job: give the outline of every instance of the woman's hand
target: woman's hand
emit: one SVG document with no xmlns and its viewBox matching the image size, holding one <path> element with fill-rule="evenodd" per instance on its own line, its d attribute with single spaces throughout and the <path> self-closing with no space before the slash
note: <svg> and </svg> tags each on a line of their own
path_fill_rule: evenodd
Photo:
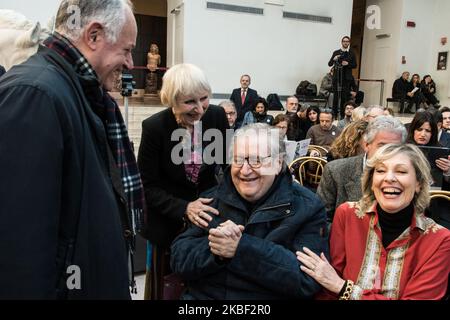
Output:
<svg viewBox="0 0 450 320">
<path fill-rule="evenodd" d="M 306 273 L 314 279 L 326 289 L 334 293 L 338 294 L 341 290 L 345 282 L 346 281 L 339 277 L 335 270 L 328 261 L 323 253 L 321 253 L 320 257 L 310 250 L 305 247 L 303 249 L 304 253 L 297 251 L 297 258 L 303 265 L 299 267 Z"/>
<path fill-rule="evenodd" d="M 202 198 L 201 198 L 189 203 L 186 210 L 186 215 L 191 222 L 197 226 L 201 228 L 207 228 L 209 223 L 212 219 L 209 213 L 216 214 L 214 215 L 219 215 L 219 211 L 214 208 L 207 205 L 213 201 L 213 198 L 208 199 Z"/>
<path fill-rule="evenodd" d="M 450 157 L 449 155 L 448 159 L 442 158 L 437 159 L 436 162 L 436 166 L 440 169 L 442 170 L 445 175 L 449 175 L 450 173 Z"/>
</svg>

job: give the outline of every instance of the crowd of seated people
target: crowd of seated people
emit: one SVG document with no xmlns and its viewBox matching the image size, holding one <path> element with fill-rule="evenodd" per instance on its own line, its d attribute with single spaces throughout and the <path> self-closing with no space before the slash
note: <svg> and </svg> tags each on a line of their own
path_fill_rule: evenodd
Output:
<svg viewBox="0 0 450 320">
<path fill-rule="evenodd" d="M 400 113 L 414 113 L 411 109 L 415 106 L 416 110 L 422 107 L 426 109 L 430 108 L 439 108 L 439 101 L 436 97 L 436 86 L 431 76 L 432 75 L 425 75 L 421 81 L 419 74 L 413 74 L 411 80 L 409 80 L 410 74 L 407 70 L 394 82 L 392 89 L 392 98 L 397 99 L 400 103 Z"/>
<path fill-rule="evenodd" d="M 407 131 L 391 110 L 377 106 L 366 108 L 348 103 L 344 118 L 336 126 L 330 109 L 300 104 L 295 96 L 288 98 L 286 105 L 287 113 L 273 117 L 267 113 L 267 102 L 250 87 L 250 75 L 242 75 L 241 87 L 234 90 L 229 101 L 225 101 L 218 107 L 208 104 L 212 91 L 202 70 L 190 64 L 175 65 L 165 74 L 161 97 L 168 108 L 144 121 L 138 163 L 145 191 L 148 226 L 147 235 L 153 246 L 150 295 L 154 300 L 165 297 L 165 277 L 171 272 L 178 273 L 187 286 L 183 296 L 187 299 L 250 299 L 310 298 L 357 299 L 443 299 L 446 293 L 450 268 L 450 232 L 423 215 L 430 202 L 429 191 L 432 178 L 430 164 L 418 147 L 450 147 L 450 109 L 446 107 L 434 112 L 439 104 L 433 79 L 427 74 L 422 81 L 416 73 L 410 82 L 406 73 L 394 85 L 399 98 L 408 104 L 406 111 L 411 111 L 413 105 L 427 109 L 417 113 Z M 317 192 L 312 192 L 294 182 L 285 162 L 285 141 L 310 138 L 312 144 L 329 149 L 326 166 Z M 227 129 L 236 129 L 230 150 L 231 162 L 225 163 L 223 158 L 208 164 L 197 152 L 197 147 L 210 147 L 214 142 L 196 141 L 195 123 L 203 121 L 203 131 L 216 128 L 225 138 Z M 186 162 L 174 163 L 170 153 L 178 141 L 172 141 L 172 134 L 181 129 L 184 133 L 179 142 L 192 146 L 192 153 Z M 450 189 L 450 158 L 442 157 L 430 163 L 439 169 L 443 179 L 442 189 Z M 222 180 L 216 181 L 216 170 L 219 165 L 223 170 Z M 0 86 L 6 86 L 6 80 L 0 80 Z"/>
</svg>

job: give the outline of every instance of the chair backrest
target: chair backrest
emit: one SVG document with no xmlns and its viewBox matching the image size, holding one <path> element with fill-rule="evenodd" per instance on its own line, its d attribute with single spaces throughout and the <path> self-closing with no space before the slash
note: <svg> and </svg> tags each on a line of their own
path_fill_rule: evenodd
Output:
<svg viewBox="0 0 450 320">
<path fill-rule="evenodd" d="M 307 154 L 312 157 L 318 157 L 318 153 L 319 155 L 319 157 L 326 158 L 329 150 L 324 147 L 316 145 L 309 145 L 308 148 L 308 152 Z"/>
<path fill-rule="evenodd" d="M 301 185 L 309 188 L 315 191 L 318 187 L 323 173 L 324 167 L 327 163 L 325 159 L 318 157 L 314 157 L 306 156 L 295 159 L 289 166 L 289 169 L 294 177 Z"/>
<path fill-rule="evenodd" d="M 430 206 L 426 210 L 425 214 L 432 219 L 437 223 L 449 229 L 450 229 L 450 191 L 440 190 L 430 190 Z M 450 300 L 450 275 L 448 285 L 447 292 L 443 299 L 447 301 Z"/>
<path fill-rule="evenodd" d="M 431 218 L 437 223 L 449 229 L 450 229 L 450 191 L 438 190 L 431 190 L 430 193 L 430 205 L 426 211 L 426 215 Z"/>
</svg>

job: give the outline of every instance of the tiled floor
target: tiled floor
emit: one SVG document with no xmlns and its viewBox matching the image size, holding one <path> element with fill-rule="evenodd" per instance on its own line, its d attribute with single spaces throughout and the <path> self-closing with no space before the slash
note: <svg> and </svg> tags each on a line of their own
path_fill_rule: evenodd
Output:
<svg viewBox="0 0 450 320">
<path fill-rule="evenodd" d="M 136 276 L 135 277 L 137 288 L 137 294 L 132 294 L 132 299 L 135 300 L 143 300 L 144 298 L 145 280 L 145 274 L 140 275 Z"/>
</svg>

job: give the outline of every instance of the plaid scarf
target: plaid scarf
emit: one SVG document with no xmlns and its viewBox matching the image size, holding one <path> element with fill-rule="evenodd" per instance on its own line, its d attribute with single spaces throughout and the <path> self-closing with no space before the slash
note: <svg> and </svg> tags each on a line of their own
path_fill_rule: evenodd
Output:
<svg viewBox="0 0 450 320">
<path fill-rule="evenodd" d="M 129 139 L 127 129 L 119 108 L 117 104 L 113 98 L 99 86 L 97 92 L 103 96 L 99 98 L 100 103 L 94 103 L 89 99 L 94 112 L 102 118 L 106 130 L 108 142 L 115 160 L 116 164 L 120 171 L 123 188 L 127 198 L 129 220 L 134 235 L 141 230 L 143 223 L 145 204 L 144 192 L 142 183 L 132 146 Z M 64 59 L 72 65 L 76 73 L 80 75 L 98 79 L 97 74 L 89 63 L 79 50 L 67 39 L 56 32 L 44 41 L 44 45 L 60 54 Z M 99 106 L 98 110 L 94 110 L 94 107 Z"/>
</svg>

